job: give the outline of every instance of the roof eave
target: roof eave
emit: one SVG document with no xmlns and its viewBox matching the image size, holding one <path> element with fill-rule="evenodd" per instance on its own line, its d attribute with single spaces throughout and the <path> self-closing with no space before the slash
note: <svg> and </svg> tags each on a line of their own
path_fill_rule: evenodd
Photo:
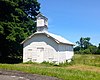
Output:
<svg viewBox="0 0 100 80">
<path fill-rule="evenodd" d="M 67 43 L 59 42 L 59 43 L 68 45 L 75 46 L 75 44 L 74 43 L 70 44 L 72 43 Z"/>
<path fill-rule="evenodd" d="M 35 33 L 31 35 L 25 39 L 25 40 L 20 43 L 20 44 L 24 44 L 27 40 L 32 38 L 32 37 Z"/>
<path fill-rule="evenodd" d="M 44 33 L 41 34 L 45 34 L 48 36 L 46 37 L 50 37 L 54 39 L 57 44 L 62 43 L 60 44 L 65 44 L 75 46 L 75 44 L 73 43 L 64 43 L 59 41 L 48 34 L 44 32 Z M 29 39 L 33 37 L 32 36 L 36 34 L 40 34 L 41 33 L 35 33 L 31 35 L 23 41 L 20 43 L 23 44 Z"/>
</svg>

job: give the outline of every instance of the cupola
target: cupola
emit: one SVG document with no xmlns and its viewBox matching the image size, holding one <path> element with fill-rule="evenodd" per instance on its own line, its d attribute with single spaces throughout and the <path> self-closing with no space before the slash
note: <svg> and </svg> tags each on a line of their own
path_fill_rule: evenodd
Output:
<svg viewBox="0 0 100 80">
<path fill-rule="evenodd" d="M 37 15 L 37 32 L 40 31 L 48 31 L 48 19 L 40 13 Z"/>
</svg>

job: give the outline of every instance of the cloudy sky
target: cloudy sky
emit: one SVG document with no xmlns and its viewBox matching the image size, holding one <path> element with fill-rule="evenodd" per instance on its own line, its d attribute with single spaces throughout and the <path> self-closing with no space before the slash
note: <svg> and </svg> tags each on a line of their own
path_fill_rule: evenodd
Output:
<svg viewBox="0 0 100 80">
<path fill-rule="evenodd" d="M 53 32 L 52 33 L 60 35 L 68 40 L 72 41 L 74 43 L 80 39 L 80 37 L 90 37 L 91 39 L 91 41 L 90 42 L 96 45 L 98 45 L 99 42 L 100 44 L 100 0 L 37 0 L 39 1 L 41 5 L 41 9 L 40 10 L 42 14 L 48 18 L 49 26 L 48 24 L 49 30 L 49 32 Z"/>
</svg>

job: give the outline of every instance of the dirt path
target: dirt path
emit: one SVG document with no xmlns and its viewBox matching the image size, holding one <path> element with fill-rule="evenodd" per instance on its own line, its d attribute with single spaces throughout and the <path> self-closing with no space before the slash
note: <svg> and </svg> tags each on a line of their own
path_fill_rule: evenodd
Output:
<svg viewBox="0 0 100 80">
<path fill-rule="evenodd" d="M 30 74 L 17 71 L 12 71 L 4 70 L 0 70 L 0 80 L 60 80 L 60 79 L 53 77 L 44 76 L 35 74 Z"/>
</svg>

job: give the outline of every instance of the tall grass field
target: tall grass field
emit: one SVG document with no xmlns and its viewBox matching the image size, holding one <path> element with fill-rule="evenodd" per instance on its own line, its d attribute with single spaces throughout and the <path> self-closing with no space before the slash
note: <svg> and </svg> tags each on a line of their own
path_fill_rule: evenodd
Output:
<svg viewBox="0 0 100 80">
<path fill-rule="evenodd" d="M 68 64 L 69 63 L 65 64 L 60 64 L 59 66 L 47 63 L 38 64 L 36 63 L 29 63 L 31 64 L 27 63 L 13 64 L 0 64 L 0 69 L 13 70 L 21 71 L 29 73 L 36 74 L 51 76 L 59 78 L 63 80 L 100 80 L 100 55 L 75 55 L 72 62 Z"/>
</svg>

